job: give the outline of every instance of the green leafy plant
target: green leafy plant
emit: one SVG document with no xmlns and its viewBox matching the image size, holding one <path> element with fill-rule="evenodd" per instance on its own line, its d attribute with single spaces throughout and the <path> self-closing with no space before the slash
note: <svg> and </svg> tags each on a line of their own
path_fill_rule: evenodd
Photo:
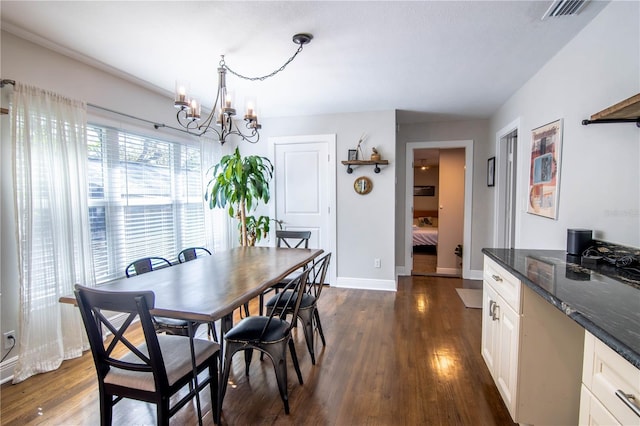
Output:
<svg viewBox="0 0 640 426">
<path fill-rule="evenodd" d="M 268 234 L 269 230 L 269 217 L 261 216 L 256 219 L 254 216 L 247 216 L 247 212 L 255 209 L 260 201 L 266 203 L 270 200 L 269 183 L 273 176 L 273 165 L 267 157 L 255 156 L 242 157 L 237 147 L 233 153 L 222 157 L 219 163 L 211 168 L 213 178 L 208 182 L 205 198 L 209 203 L 210 208 L 227 208 L 230 216 L 239 220 L 240 242 L 242 246 L 252 245 Z"/>
<path fill-rule="evenodd" d="M 251 246 L 255 245 L 255 242 L 259 241 L 268 235 L 270 230 L 270 219 L 266 216 L 260 216 L 257 218 L 253 216 L 247 216 L 245 221 L 247 232 L 247 243 Z M 238 225 L 239 230 L 241 230 L 241 222 Z"/>
</svg>

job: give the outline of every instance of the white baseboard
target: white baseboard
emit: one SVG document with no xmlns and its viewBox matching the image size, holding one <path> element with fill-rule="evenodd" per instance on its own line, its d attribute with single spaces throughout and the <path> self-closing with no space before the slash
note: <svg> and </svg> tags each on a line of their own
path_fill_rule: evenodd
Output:
<svg viewBox="0 0 640 426">
<path fill-rule="evenodd" d="M 464 278 L 474 280 L 482 280 L 483 278 L 483 270 L 470 270 L 469 272 L 469 276 Z"/>
<path fill-rule="evenodd" d="M 338 277 L 336 281 L 335 287 L 340 288 L 347 288 L 369 290 L 397 291 L 397 280 L 384 280 L 374 279 L 358 278 Z"/>
<path fill-rule="evenodd" d="M 403 266 L 397 266 L 396 269 L 396 280 L 398 276 L 406 276 L 410 275 L 410 271 L 408 274 L 406 268 Z"/>
<path fill-rule="evenodd" d="M 457 268 L 442 268 L 438 267 L 437 269 L 436 267 L 436 273 L 441 275 L 456 276 L 461 276 L 461 274 L 462 270 Z"/>
</svg>

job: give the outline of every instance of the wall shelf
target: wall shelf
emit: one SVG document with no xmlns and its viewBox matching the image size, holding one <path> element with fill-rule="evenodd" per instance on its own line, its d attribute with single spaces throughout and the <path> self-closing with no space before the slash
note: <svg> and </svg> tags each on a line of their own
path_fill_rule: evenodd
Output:
<svg viewBox="0 0 640 426">
<path fill-rule="evenodd" d="M 586 119 L 582 121 L 583 125 L 607 123 L 614 123 L 635 122 L 637 127 L 640 127 L 640 94 L 637 94 L 591 116 L 588 120 Z"/>
<path fill-rule="evenodd" d="M 371 165 L 375 166 L 373 171 L 378 174 L 381 170 L 379 166 L 382 165 L 387 165 L 389 164 L 388 160 L 379 160 L 375 161 L 367 160 L 349 160 L 347 161 L 342 161 L 341 163 L 347 166 L 347 173 L 350 174 L 353 172 L 353 166 L 364 166 Z"/>
</svg>

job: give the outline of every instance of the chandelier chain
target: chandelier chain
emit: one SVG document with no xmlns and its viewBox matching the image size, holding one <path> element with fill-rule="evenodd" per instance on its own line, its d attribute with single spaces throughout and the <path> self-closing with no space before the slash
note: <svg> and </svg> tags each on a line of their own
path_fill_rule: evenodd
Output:
<svg viewBox="0 0 640 426">
<path fill-rule="evenodd" d="M 237 77 L 247 80 L 252 81 L 262 81 L 273 76 L 282 71 L 288 66 L 303 49 L 303 45 L 301 44 L 293 55 L 280 67 L 269 74 L 263 76 L 255 77 L 251 77 L 245 76 L 233 70 L 225 63 L 224 58 L 223 54 L 219 64 L 219 65 Z"/>
</svg>

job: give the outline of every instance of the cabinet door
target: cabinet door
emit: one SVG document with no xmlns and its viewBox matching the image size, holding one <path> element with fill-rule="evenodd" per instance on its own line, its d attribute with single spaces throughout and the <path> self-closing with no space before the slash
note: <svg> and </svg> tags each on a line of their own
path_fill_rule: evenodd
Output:
<svg viewBox="0 0 640 426">
<path fill-rule="evenodd" d="M 482 330 L 481 353 L 492 376 L 496 379 L 495 368 L 496 370 L 496 359 L 498 344 L 498 327 L 499 323 L 492 312 L 494 304 L 497 302 L 497 295 L 494 289 L 485 281 L 483 284 L 483 297 L 482 320 Z"/>
<path fill-rule="evenodd" d="M 620 424 L 617 420 L 591 393 L 583 384 L 581 388 L 581 397 L 579 421 L 579 426 L 598 426 L 602 425 L 615 426 Z"/>
<path fill-rule="evenodd" d="M 500 296 L 496 308 L 499 321 L 499 348 L 496 383 L 499 390 L 513 418 L 517 418 L 516 408 L 517 392 L 518 356 L 519 328 L 519 317 Z"/>
</svg>

